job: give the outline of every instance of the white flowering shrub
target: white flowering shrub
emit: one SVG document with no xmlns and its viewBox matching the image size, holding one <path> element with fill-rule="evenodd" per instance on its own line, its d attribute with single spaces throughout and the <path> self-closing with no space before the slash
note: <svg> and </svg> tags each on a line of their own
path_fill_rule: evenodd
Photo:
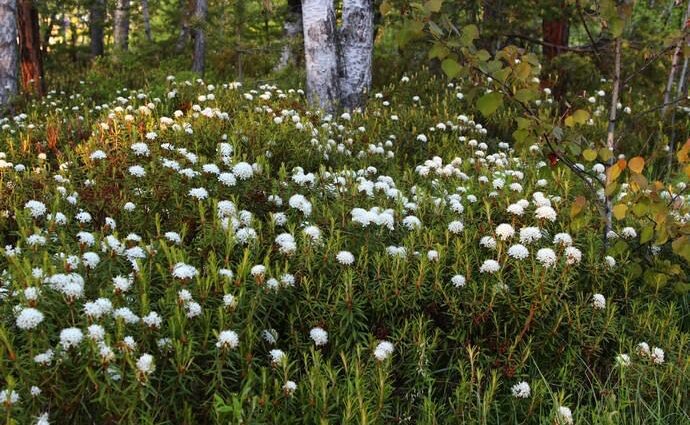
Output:
<svg viewBox="0 0 690 425">
<path fill-rule="evenodd" d="M 579 198 L 587 189 L 569 169 L 547 163 L 538 145 L 520 152 L 491 134 L 458 94 L 468 88 L 417 77 L 372 98 L 366 110 L 331 117 L 305 108 L 303 92 L 264 85 L 254 89 L 235 84 L 216 85 L 211 99 L 206 84 L 167 82 L 177 95 L 155 100 L 146 93 L 129 92 L 80 116 L 58 95 L 53 113 L 80 131 L 49 148 L 40 136 L 49 132 L 35 116 L 5 120 L 0 167 L 0 416 L 22 424 L 40 417 L 60 423 L 240 423 L 347 423 L 365 418 L 372 423 L 475 422 L 488 412 L 499 423 L 532 423 L 551 410 L 560 423 L 570 423 L 581 409 L 606 409 L 608 393 L 670 409 L 687 404 L 688 356 L 687 303 L 677 303 L 672 282 L 647 285 L 659 275 L 669 247 L 644 245 L 645 228 L 633 217 L 617 223 L 615 245 L 605 255 L 597 213 L 583 209 Z M 687 198 L 680 197 L 676 218 L 687 221 Z M 687 270 L 676 269 L 671 276 L 679 282 L 687 280 Z M 654 267 L 639 271 L 641 257 L 649 258 Z"/>
</svg>

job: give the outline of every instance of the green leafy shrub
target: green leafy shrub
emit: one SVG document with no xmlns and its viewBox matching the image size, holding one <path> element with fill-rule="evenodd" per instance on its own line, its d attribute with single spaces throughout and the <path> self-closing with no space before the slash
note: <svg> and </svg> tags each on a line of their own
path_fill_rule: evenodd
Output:
<svg viewBox="0 0 690 425">
<path fill-rule="evenodd" d="M 157 85 L 153 92 L 121 90 L 108 105 L 93 106 L 77 96 L 52 95 L 31 107 L 25 116 L 3 122 L 2 137 L 0 220 L 0 380 L 0 404 L 6 422 L 27 423 L 45 413 L 56 423 L 104 423 L 459 423 L 605 423 L 615 416 L 623 423 L 658 422 L 682 423 L 687 417 L 688 354 L 687 299 L 679 296 L 675 282 L 688 283 L 687 271 L 667 244 L 654 247 L 644 241 L 645 218 L 627 214 L 614 228 L 619 241 L 604 253 L 601 218 L 581 201 L 587 187 L 564 165 L 552 162 L 536 143 L 519 150 L 488 132 L 480 117 L 470 113 L 472 82 L 452 84 L 422 72 L 373 94 L 367 110 L 327 117 L 305 106 L 302 92 L 264 85 L 251 90 L 235 83 L 218 84 L 170 79 Z M 687 194 L 666 218 L 677 229 L 687 229 Z M 682 185 L 658 188 L 659 197 L 684 190 Z M 549 93 L 540 92 L 541 108 L 548 108 Z"/>
</svg>

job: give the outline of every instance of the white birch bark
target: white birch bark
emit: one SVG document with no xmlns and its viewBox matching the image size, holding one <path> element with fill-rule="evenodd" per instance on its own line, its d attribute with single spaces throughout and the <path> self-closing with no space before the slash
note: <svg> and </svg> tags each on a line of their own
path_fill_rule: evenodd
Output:
<svg viewBox="0 0 690 425">
<path fill-rule="evenodd" d="M 606 167 L 614 166 L 616 159 L 616 147 L 615 133 L 617 117 L 617 106 L 619 98 L 621 81 L 621 46 L 622 42 L 620 37 L 615 40 L 614 67 L 614 75 L 609 116 L 609 121 L 607 131 L 607 147 L 610 151 L 612 156 Z M 612 229 L 612 201 L 610 196 L 606 195 L 605 202 L 606 221 L 604 241 L 608 247 L 608 243 L 609 233 Z M 607 185 L 611 182 L 607 181 Z"/>
<path fill-rule="evenodd" d="M 333 0 L 302 0 L 302 12 L 305 55 L 305 64 L 307 79 L 307 94 L 309 101 L 327 112 L 333 112 L 338 105 L 340 98 L 338 75 L 338 55 L 336 19 Z"/>
<path fill-rule="evenodd" d="M 128 50 L 128 44 L 130 20 L 130 0 L 117 0 L 114 16 L 114 35 L 115 47 L 121 50 Z"/>
<path fill-rule="evenodd" d="M 665 116 L 672 102 L 671 99 L 672 90 L 677 70 L 679 66 L 680 58 L 682 54 L 682 49 L 686 42 L 686 35 L 680 40 L 679 40 L 674 50 L 674 53 L 672 57 L 672 62 L 664 94 L 663 102 L 661 110 L 661 117 Z M 687 7 L 685 11 L 681 25 L 681 29 L 684 33 L 686 30 L 686 23 L 690 15 L 690 0 L 688 0 Z"/>
<path fill-rule="evenodd" d="M 17 33 L 16 8 L 16 0 L 0 0 L 0 109 L 4 109 L 7 105 L 12 96 L 16 95 L 18 88 L 18 56 Z"/>
<path fill-rule="evenodd" d="M 342 12 L 342 27 L 340 33 L 341 59 L 340 66 L 340 85 L 342 106 L 348 109 L 353 109 L 362 105 L 364 99 L 371 86 L 372 70 L 373 36 L 374 32 L 373 17 L 373 7 L 372 0 L 344 0 Z"/>
</svg>

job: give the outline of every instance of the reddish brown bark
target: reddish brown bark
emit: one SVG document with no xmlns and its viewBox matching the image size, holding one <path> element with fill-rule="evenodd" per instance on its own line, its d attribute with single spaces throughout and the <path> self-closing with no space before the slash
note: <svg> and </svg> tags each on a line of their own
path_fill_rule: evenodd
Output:
<svg viewBox="0 0 690 425">
<path fill-rule="evenodd" d="M 17 6 L 17 14 L 21 80 L 22 90 L 26 93 L 32 93 L 42 97 L 45 93 L 45 88 L 41 48 L 41 39 L 39 25 L 39 18 L 38 11 L 32 0 L 19 0 Z"/>
<path fill-rule="evenodd" d="M 543 52 L 545 59 L 549 61 L 562 52 L 568 47 L 569 29 L 569 23 L 567 19 L 548 20 L 544 19 L 542 24 L 543 38 L 544 43 Z"/>
</svg>

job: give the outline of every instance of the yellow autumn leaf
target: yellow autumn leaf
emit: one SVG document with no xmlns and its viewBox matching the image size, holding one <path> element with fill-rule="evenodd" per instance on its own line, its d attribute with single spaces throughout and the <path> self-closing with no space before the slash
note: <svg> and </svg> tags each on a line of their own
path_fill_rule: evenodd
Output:
<svg viewBox="0 0 690 425">
<path fill-rule="evenodd" d="M 645 162 L 644 158 L 643 158 L 639 156 L 632 158 L 628 163 L 628 168 L 634 172 L 637 173 L 641 173 L 644 167 L 645 163 Z"/>
<path fill-rule="evenodd" d="M 585 160 L 590 161 L 594 161 L 597 157 L 597 152 L 591 149 L 585 149 L 583 152 L 583 156 Z"/>
<path fill-rule="evenodd" d="M 624 219 L 628 208 L 626 205 L 622 204 L 618 204 L 613 207 L 612 212 L 614 216 L 617 220 L 621 220 Z"/>
<path fill-rule="evenodd" d="M 570 216 L 573 217 L 577 216 L 582 210 L 586 204 L 586 198 L 583 196 L 578 196 L 574 201 L 574 202 L 571 208 Z"/>
</svg>

